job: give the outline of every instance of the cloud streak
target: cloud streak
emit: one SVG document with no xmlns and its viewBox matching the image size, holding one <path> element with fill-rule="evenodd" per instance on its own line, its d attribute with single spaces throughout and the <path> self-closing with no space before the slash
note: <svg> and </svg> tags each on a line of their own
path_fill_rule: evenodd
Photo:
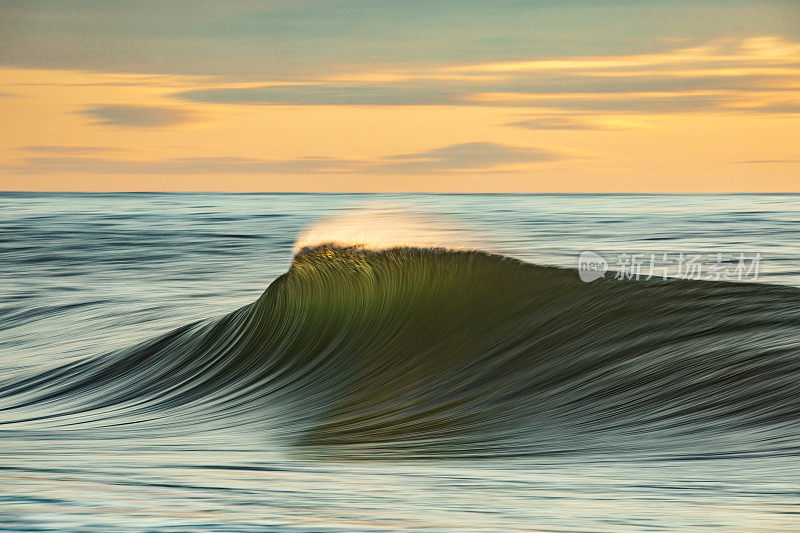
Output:
<svg viewBox="0 0 800 533">
<path fill-rule="evenodd" d="M 202 102 L 273 105 L 448 105 L 453 103 L 458 93 L 439 87 L 394 86 L 386 85 L 337 85 L 327 84 L 305 85 L 293 84 L 289 85 L 269 85 L 257 87 L 200 89 L 181 92 L 174 96 L 194 102 Z"/>
<path fill-rule="evenodd" d="M 624 54 L 613 56 L 594 56 L 458 65 L 445 65 L 423 68 L 357 72 L 313 80 L 296 80 L 292 83 L 199 88 L 175 93 L 174 97 L 194 102 L 270 105 L 453 105 L 523 107 L 571 111 L 653 113 L 693 112 L 796 113 L 800 108 L 800 44 L 773 37 L 763 37 L 732 41 L 711 42 L 701 46 L 674 49 L 654 54 Z"/>
<path fill-rule="evenodd" d="M 425 173 L 447 171 L 482 170 L 495 168 L 511 164 L 553 161 L 565 157 L 553 151 L 537 148 L 523 148 L 488 142 L 474 142 L 448 146 L 421 152 L 389 156 L 383 159 L 392 162 L 371 166 L 370 171 L 380 173 Z"/>
<path fill-rule="evenodd" d="M 758 165 L 765 164 L 800 164 L 800 158 L 796 159 L 771 159 L 755 160 L 751 160 L 737 161 L 736 164 L 745 164 L 749 165 L 754 164 Z"/>
<path fill-rule="evenodd" d="M 540 117 L 535 117 L 520 121 L 513 122 L 506 124 L 509 126 L 535 130 L 605 130 L 624 129 L 618 126 L 613 126 L 595 121 L 579 116 L 542 116 Z"/>
<path fill-rule="evenodd" d="M 359 160 L 331 157 L 304 157 L 289 159 L 269 159 L 226 157 L 175 158 L 145 161 L 64 155 L 25 158 L 15 164 L 0 167 L 3 172 L 34 175 L 57 173 L 70 173 L 116 175 L 207 175 L 211 174 L 244 175 L 271 174 L 350 174 L 359 173 L 382 174 L 427 174 L 475 171 L 500 170 L 507 165 L 511 165 L 552 161 L 567 158 L 565 154 L 539 148 L 510 146 L 486 142 L 478 142 L 452 145 L 421 152 L 387 156 L 373 160 Z"/>
<path fill-rule="evenodd" d="M 80 114 L 93 118 L 95 124 L 111 126 L 142 128 L 150 128 L 174 126 L 198 120 L 197 116 L 192 112 L 182 109 L 169 107 L 136 105 L 109 104 L 105 105 L 97 105 L 78 112 Z"/>
<path fill-rule="evenodd" d="M 207 157 L 159 159 L 142 161 L 113 159 L 94 157 L 66 157 L 36 157 L 23 159 L 20 163 L 0 168 L 7 172 L 25 174 L 74 173 L 120 175 L 159 175 L 262 174 L 330 173 L 352 168 L 347 161 L 334 158 L 314 157 L 280 160 L 232 157 Z"/>
<path fill-rule="evenodd" d="M 114 148 L 93 146 L 67 145 L 32 145 L 30 146 L 24 146 L 19 149 L 28 152 L 54 154 L 92 154 L 100 152 L 116 151 Z"/>
</svg>

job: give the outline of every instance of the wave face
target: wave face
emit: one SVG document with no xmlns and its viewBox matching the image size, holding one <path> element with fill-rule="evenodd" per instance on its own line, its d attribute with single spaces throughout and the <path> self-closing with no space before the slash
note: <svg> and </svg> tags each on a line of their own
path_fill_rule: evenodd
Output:
<svg viewBox="0 0 800 533">
<path fill-rule="evenodd" d="M 1 420 L 6 429 L 91 431 L 93 436 L 123 433 L 186 432 L 235 427 L 264 432 L 266 443 L 286 445 L 301 453 L 364 457 L 491 456 L 541 454 L 631 454 L 664 457 L 731 454 L 796 453 L 800 443 L 800 290 L 791 287 L 694 281 L 580 281 L 574 270 L 538 266 L 480 252 L 401 248 L 378 251 L 324 245 L 298 253 L 289 271 L 274 281 L 257 301 L 222 318 L 186 326 L 142 345 L 65 366 L 28 378 L 0 384 Z"/>
</svg>

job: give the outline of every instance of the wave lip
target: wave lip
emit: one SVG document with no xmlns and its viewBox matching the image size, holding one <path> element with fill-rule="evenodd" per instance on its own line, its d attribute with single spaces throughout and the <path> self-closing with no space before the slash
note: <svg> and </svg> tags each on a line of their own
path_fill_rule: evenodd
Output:
<svg viewBox="0 0 800 533">
<path fill-rule="evenodd" d="M 800 443 L 800 357 L 800 290 L 791 287 L 695 281 L 620 281 L 606 278 L 583 284 L 575 270 L 538 266 L 485 252 L 399 247 L 379 251 L 325 244 L 299 250 L 289 271 L 274 281 L 257 301 L 218 320 L 186 326 L 152 342 L 3 386 L 6 423 L 12 427 L 68 427 L 111 432 L 151 426 L 164 430 L 255 426 L 265 431 L 265 442 L 287 444 L 304 453 L 373 457 L 484 456 L 572 453 L 631 454 L 670 456 L 794 452 Z"/>
</svg>

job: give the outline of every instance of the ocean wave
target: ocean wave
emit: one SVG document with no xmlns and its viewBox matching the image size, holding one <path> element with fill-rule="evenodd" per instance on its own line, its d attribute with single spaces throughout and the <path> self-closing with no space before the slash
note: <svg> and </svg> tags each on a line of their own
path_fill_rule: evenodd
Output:
<svg viewBox="0 0 800 533">
<path fill-rule="evenodd" d="M 263 432 L 265 445 L 285 446 L 300 453 L 352 457 L 489 457 L 538 454 L 635 454 L 658 457 L 796 452 L 800 444 L 800 290 L 791 287 L 699 281 L 625 281 L 605 279 L 583 284 L 574 270 L 539 266 L 484 252 L 400 247 L 377 251 L 325 244 L 299 250 L 289 271 L 274 281 L 257 301 L 223 317 L 191 324 L 144 344 L 0 383 L 0 430 L 89 432 L 97 438 L 135 432 L 147 435 L 232 429 Z"/>
</svg>

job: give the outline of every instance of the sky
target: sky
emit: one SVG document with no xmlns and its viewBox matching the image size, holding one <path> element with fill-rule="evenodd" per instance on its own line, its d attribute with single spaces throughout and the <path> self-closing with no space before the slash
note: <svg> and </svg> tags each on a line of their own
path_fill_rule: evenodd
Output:
<svg viewBox="0 0 800 533">
<path fill-rule="evenodd" d="M 800 0 L 703 1 L 563 0 L 471 2 L 370 1 L 176 2 L 144 1 L 0 1 L 0 190 L 64 191 L 411 192 L 800 192 Z"/>
</svg>

